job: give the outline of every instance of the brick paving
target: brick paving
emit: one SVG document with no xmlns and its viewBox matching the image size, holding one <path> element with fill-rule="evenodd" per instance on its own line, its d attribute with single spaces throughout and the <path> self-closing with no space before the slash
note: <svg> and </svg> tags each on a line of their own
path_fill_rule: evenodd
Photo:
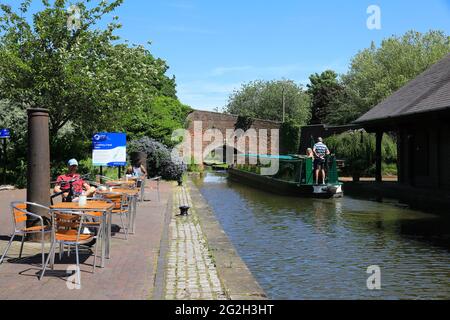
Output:
<svg viewBox="0 0 450 320">
<path fill-rule="evenodd" d="M 96 300 L 146 300 L 152 297 L 156 266 L 164 224 L 168 201 L 171 196 L 173 188 L 171 183 L 161 183 L 161 202 L 157 202 L 157 197 L 154 185 L 149 184 L 146 193 L 146 198 L 153 200 L 139 204 L 137 213 L 136 228 L 136 235 L 130 235 L 128 241 L 124 240 L 123 235 L 119 234 L 112 238 L 111 250 L 111 260 L 107 260 L 104 269 L 97 268 L 96 273 L 92 274 L 93 256 L 80 254 L 82 288 L 78 290 L 69 290 L 66 284 L 67 275 L 66 268 L 75 264 L 75 256 L 65 257 L 60 263 L 57 253 L 55 263 L 55 272 L 49 272 L 40 282 L 36 275 L 40 270 L 40 244 L 25 243 L 23 259 L 19 261 L 17 259 L 20 246 L 20 239 L 16 239 L 6 261 L 0 267 L 0 299 L 57 300 L 75 299 Z M 26 197 L 26 192 L 22 190 L 0 191 L 0 254 L 2 254 L 10 235 L 11 229 L 11 221 L 9 203 L 13 201 L 23 201 Z M 115 219 L 113 223 L 119 224 L 120 219 Z"/>
<path fill-rule="evenodd" d="M 174 190 L 173 214 L 170 226 L 170 239 L 167 265 L 166 269 L 165 298 L 168 300 L 226 300 L 227 296 L 219 279 L 213 258 L 208 249 L 207 242 L 200 226 L 191 198 L 187 189 L 185 187 Z M 191 207 L 189 216 L 185 217 L 179 216 L 179 206 L 187 205 Z"/>
</svg>

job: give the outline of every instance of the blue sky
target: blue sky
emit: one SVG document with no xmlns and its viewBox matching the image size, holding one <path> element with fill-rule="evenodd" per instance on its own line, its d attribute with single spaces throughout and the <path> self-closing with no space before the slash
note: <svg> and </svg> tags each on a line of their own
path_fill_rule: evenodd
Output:
<svg viewBox="0 0 450 320">
<path fill-rule="evenodd" d="M 177 76 L 179 100 L 197 109 L 211 110 L 225 105 L 231 92 L 245 82 L 258 79 L 268 80 L 286 78 L 306 85 L 310 74 L 332 68 L 339 73 L 346 73 L 351 57 L 374 41 L 378 44 L 382 39 L 392 35 L 400 35 L 411 29 L 423 32 L 433 29 L 443 30 L 450 34 L 450 0 L 429 0 L 425 1 L 409 0 L 318 0 L 314 1 L 274 0 L 125 0 L 123 5 L 115 13 L 124 27 L 117 34 L 133 43 L 144 44 L 148 41 L 152 42 L 150 49 L 153 54 L 166 60 L 170 67 L 168 74 Z M 378 5 L 381 9 L 382 30 L 369 30 L 365 24 L 369 16 L 366 11 L 370 5 Z M 14 5 L 20 2 L 0 0 Z"/>
</svg>

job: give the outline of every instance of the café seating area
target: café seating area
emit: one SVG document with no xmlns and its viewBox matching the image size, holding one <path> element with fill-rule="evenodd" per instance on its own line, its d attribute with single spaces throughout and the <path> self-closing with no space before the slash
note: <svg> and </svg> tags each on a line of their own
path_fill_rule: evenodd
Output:
<svg viewBox="0 0 450 320">
<path fill-rule="evenodd" d="M 126 242 L 136 234 L 136 219 L 138 206 L 144 199 L 145 180 L 137 178 L 126 178 L 122 180 L 111 180 L 104 177 L 96 177 L 101 182 L 96 184 L 97 191 L 94 197 L 88 198 L 81 196 L 71 202 L 59 202 L 46 207 L 38 204 L 25 202 L 13 202 L 10 206 L 13 232 L 9 241 L 0 258 L 0 274 L 2 270 L 2 265 L 8 258 L 8 253 L 14 240 L 22 238 L 19 259 L 21 259 L 23 249 L 27 244 L 26 239 L 31 236 L 34 243 L 40 242 L 41 248 L 39 270 L 37 274 L 39 280 L 46 278 L 49 270 L 53 271 L 58 268 L 57 262 L 66 257 L 72 261 L 74 266 L 75 285 L 81 288 L 82 283 L 80 267 L 80 251 L 87 252 L 93 257 L 92 273 L 96 273 L 96 268 L 107 268 L 110 261 L 115 258 L 112 243 L 113 238 Z M 160 178 L 156 178 L 157 184 L 158 201 L 160 200 L 159 189 Z"/>
</svg>

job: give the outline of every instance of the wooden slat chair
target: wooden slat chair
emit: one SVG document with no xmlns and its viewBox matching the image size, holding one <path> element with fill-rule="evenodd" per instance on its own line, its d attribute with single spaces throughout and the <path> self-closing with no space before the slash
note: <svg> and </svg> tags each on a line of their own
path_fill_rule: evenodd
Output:
<svg viewBox="0 0 450 320">
<path fill-rule="evenodd" d="M 136 181 L 136 188 L 137 188 L 139 192 L 139 196 L 138 200 L 139 202 L 143 202 L 144 198 L 145 183 L 145 179 L 141 179 L 139 177 Z"/>
<path fill-rule="evenodd" d="M 96 261 L 98 250 L 98 244 L 103 245 L 103 234 L 102 223 L 101 219 L 103 218 L 103 212 L 86 212 L 86 219 L 84 222 L 84 227 L 90 228 L 97 229 L 97 234 L 95 237 L 96 241 L 94 261 L 93 268 L 93 274 L 96 270 Z M 110 200 L 106 200 L 99 197 L 95 197 L 91 198 L 88 198 L 87 201 L 96 201 L 100 200 L 104 201 L 111 202 Z M 59 257 L 60 261 L 62 258 L 62 254 L 65 250 L 64 246 L 61 242 L 60 244 Z M 69 258 L 70 256 L 71 246 L 69 244 L 67 254 Z M 101 249 L 102 251 L 102 246 Z"/>
<path fill-rule="evenodd" d="M 100 184 L 104 184 L 109 181 L 110 181 L 114 180 L 110 178 L 102 175 L 96 175 L 96 179 L 98 179 L 100 183 Z"/>
<path fill-rule="evenodd" d="M 152 182 L 156 182 L 157 184 L 156 190 L 157 192 L 158 202 L 161 202 L 160 195 L 160 185 L 162 178 L 163 177 L 160 176 L 156 177 L 149 179 Z M 145 183 L 144 184 L 141 194 L 141 202 L 145 201 L 144 200 L 144 193 Z M 143 181 L 145 182 L 145 180 Z"/>
<path fill-rule="evenodd" d="M 96 265 L 95 261 L 97 256 L 97 244 L 103 245 L 103 232 L 101 219 L 103 218 L 103 212 L 88 212 L 87 215 L 87 221 L 85 221 L 85 226 L 89 228 L 93 228 L 97 229 L 97 236 L 95 237 L 97 241 L 96 245 L 94 261 L 93 271 L 95 274 L 96 267 Z M 102 199 L 101 195 L 95 197 L 86 199 L 89 201 L 96 201 L 100 200 L 112 203 L 112 201 L 107 199 Z"/>
<path fill-rule="evenodd" d="M 22 258 L 23 249 L 25 237 L 30 234 L 41 234 L 41 238 L 42 250 L 41 254 L 42 256 L 42 268 L 44 267 L 45 261 L 45 234 L 51 232 L 52 230 L 50 226 L 46 226 L 44 223 L 43 217 L 35 213 L 29 212 L 26 207 L 38 208 L 48 213 L 50 210 L 49 208 L 35 203 L 25 202 L 12 202 L 11 205 L 11 209 L 13 225 L 13 233 L 7 246 L 3 254 L 0 259 L 0 265 L 3 263 L 4 259 L 8 252 L 16 236 L 21 236 L 22 238 L 21 248 L 20 250 L 19 259 Z M 31 227 L 27 227 L 27 223 L 29 220 L 29 218 L 33 218 L 39 221 L 39 225 Z"/>
<path fill-rule="evenodd" d="M 114 192 L 110 192 L 106 193 L 103 193 L 102 195 L 104 199 L 108 201 L 108 200 L 115 204 L 111 214 L 115 214 L 120 216 L 122 229 L 125 231 L 125 239 L 128 240 L 128 234 L 129 226 L 125 224 L 125 221 L 128 221 L 129 209 L 128 197 L 126 194 Z"/>
<path fill-rule="evenodd" d="M 53 264 L 56 248 L 59 245 L 66 246 L 74 246 L 76 253 L 77 277 L 77 283 L 81 288 L 81 275 L 79 259 L 79 246 L 87 244 L 94 240 L 95 236 L 91 234 L 82 234 L 82 230 L 83 230 L 89 217 L 90 216 L 84 213 L 71 211 L 72 212 L 52 212 L 53 238 L 52 236 L 53 241 L 50 250 L 50 252 L 45 263 L 43 270 L 40 276 L 40 280 L 42 279 L 50 261 L 52 258 L 51 269 L 55 268 Z M 94 258 L 94 268 L 96 264 L 96 255 Z M 97 248 L 98 243 L 96 245 Z"/>
</svg>

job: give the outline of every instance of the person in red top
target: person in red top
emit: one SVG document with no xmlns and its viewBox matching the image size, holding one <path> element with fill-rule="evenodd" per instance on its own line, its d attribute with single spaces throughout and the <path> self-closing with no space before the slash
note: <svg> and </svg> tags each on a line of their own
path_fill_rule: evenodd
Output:
<svg viewBox="0 0 450 320">
<path fill-rule="evenodd" d="M 58 177 L 56 185 L 53 192 L 57 193 L 64 192 L 63 196 L 65 199 L 69 195 L 70 187 L 70 181 L 74 181 L 72 183 L 74 193 L 74 197 L 76 198 L 84 193 L 87 197 L 91 197 L 96 193 L 96 188 L 90 186 L 89 184 L 85 182 L 77 172 L 78 168 L 78 164 L 77 160 L 73 159 L 68 162 L 69 169 L 67 173 Z"/>
</svg>

